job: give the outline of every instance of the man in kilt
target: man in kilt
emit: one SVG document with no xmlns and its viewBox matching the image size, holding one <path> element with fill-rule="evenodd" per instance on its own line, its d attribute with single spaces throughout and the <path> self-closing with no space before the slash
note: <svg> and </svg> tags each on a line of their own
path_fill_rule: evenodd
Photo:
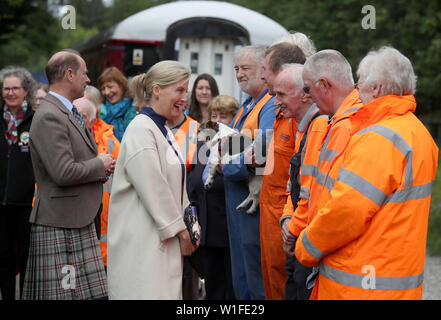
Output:
<svg viewBox="0 0 441 320">
<path fill-rule="evenodd" d="M 48 62 L 45 70 L 50 86 L 50 91 L 41 104 L 36 113 L 30 131 L 30 150 L 38 189 L 38 193 L 30 216 L 31 228 L 29 257 L 22 299 L 41 299 L 48 300 L 105 299 L 107 295 L 107 281 L 98 241 L 96 221 L 98 221 L 103 189 L 102 184 L 114 170 L 115 162 L 111 155 L 103 154 L 97 155 L 97 147 L 91 134 L 85 127 L 85 121 L 72 104 L 74 100 L 83 96 L 85 87 L 90 81 L 87 75 L 87 68 L 85 62 L 78 53 L 71 50 L 64 50 L 53 55 Z"/>
</svg>

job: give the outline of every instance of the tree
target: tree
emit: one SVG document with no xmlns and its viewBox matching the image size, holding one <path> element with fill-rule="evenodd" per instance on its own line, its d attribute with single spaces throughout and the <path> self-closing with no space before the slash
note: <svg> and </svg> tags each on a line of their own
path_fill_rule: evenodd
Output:
<svg viewBox="0 0 441 320">
<path fill-rule="evenodd" d="M 441 98 L 441 57 L 439 53 L 441 49 L 441 3 L 436 0 L 392 0 L 388 1 L 378 0 L 372 0 L 368 3 L 375 8 L 376 29 L 364 29 L 360 23 L 365 15 L 361 11 L 365 3 L 355 0 L 328 0 L 324 1 L 290 0 L 279 0 L 275 3 L 267 0 L 229 0 L 232 2 L 259 12 L 273 19 L 289 30 L 302 32 L 310 36 L 313 40 L 318 50 L 330 48 L 338 50 L 346 57 L 353 67 L 354 77 L 358 64 L 367 52 L 385 45 L 393 46 L 410 59 L 418 76 L 418 84 L 416 98 L 418 102 L 417 115 L 434 113 L 441 117 L 438 105 Z"/>
<path fill-rule="evenodd" d="M 19 0 L 8 0 L 7 5 L 3 7 L 0 16 L 0 23 L 2 27 L 0 33 L 0 68 L 9 65 L 19 65 L 29 68 L 42 67 L 44 58 L 57 48 L 57 44 L 59 39 L 59 35 L 56 30 L 58 21 L 49 13 L 46 0 L 35 0 L 31 2 Z"/>
</svg>

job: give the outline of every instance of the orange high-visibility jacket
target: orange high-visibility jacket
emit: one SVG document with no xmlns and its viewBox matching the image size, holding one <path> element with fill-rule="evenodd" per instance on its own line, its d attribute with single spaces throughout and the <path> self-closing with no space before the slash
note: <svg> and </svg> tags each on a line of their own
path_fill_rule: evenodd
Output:
<svg viewBox="0 0 441 320">
<path fill-rule="evenodd" d="M 247 116 L 243 125 L 240 132 L 241 134 L 245 134 L 253 140 L 256 138 L 256 134 L 259 129 L 259 117 L 260 113 L 265 105 L 272 97 L 269 93 L 266 93 L 256 104 Z M 244 111 L 244 108 L 241 108 L 235 116 L 235 121 L 232 128 L 235 128 Z"/>
<path fill-rule="evenodd" d="M 186 115 L 186 119 L 179 127 L 174 135 L 175 139 L 179 146 L 182 155 L 186 161 L 186 166 L 187 172 L 190 171 L 195 160 L 195 155 L 197 144 L 192 138 L 196 137 L 199 126 L 198 122 Z"/>
<path fill-rule="evenodd" d="M 94 139 L 98 148 L 98 154 L 105 153 L 113 155 L 114 159 L 117 160 L 120 147 L 120 143 L 113 133 L 113 126 L 108 124 L 100 119 L 98 119 L 92 128 Z M 111 191 L 113 174 L 103 186 L 102 210 L 101 215 L 101 237 L 99 243 L 103 259 L 104 265 L 107 266 L 107 237 L 108 215 L 109 202 Z"/>
<path fill-rule="evenodd" d="M 294 151 L 295 135 L 297 124 L 294 118 L 283 118 L 283 113 L 279 112 L 273 125 L 274 131 L 273 137 L 268 148 L 268 154 L 264 171 L 259 203 L 260 209 L 260 231 L 261 253 L 262 273 L 265 291 L 266 299 L 271 300 L 280 300 L 284 299 L 284 291 L 286 278 L 285 265 L 285 254 L 282 247 L 283 243 L 280 232 L 279 220 L 288 194 L 286 191 L 286 185 L 289 178 L 289 161 Z"/>
<path fill-rule="evenodd" d="M 314 172 L 311 174 L 301 174 L 302 167 L 317 167 L 318 160 L 321 148 L 325 137 L 328 131 L 328 116 L 322 115 L 313 120 L 309 128 L 306 142 L 302 151 L 300 175 L 300 195 L 297 208 L 295 212 L 297 221 L 299 222 L 300 228 L 304 228 L 306 225 L 309 206 L 309 196 L 311 185 L 315 179 Z M 286 218 L 291 218 L 294 214 L 294 208 L 290 194 L 289 194 L 283 210 L 283 214 L 280 223 L 281 225 Z M 296 139 L 296 152 L 297 154 L 301 142 L 306 132 L 307 122 L 299 124 Z M 290 230 L 297 238 L 301 230 L 296 229 Z M 305 115 L 306 121 L 310 119 L 313 114 L 308 113 L 309 119 Z M 314 104 L 312 111 L 318 111 Z"/>
<path fill-rule="evenodd" d="M 363 107 L 351 117 L 352 137 L 343 155 L 338 159 L 330 171 L 327 183 L 329 192 L 323 192 L 320 201 L 318 214 L 301 233 L 296 245 L 295 253 L 298 260 L 308 266 L 319 266 L 319 276 L 313 289 L 318 299 L 421 299 L 426 243 L 432 184 L 435 178 L 438 156 L 438 149 L 429 132 L 413 113 L 417 105 L 413 96 L 388 95 L 377 99 Z"/>
<path fill-rule="evenodd" d="M 301 179 L 308 175 L 310 182 L 310 188 L 301 190 L 304 199 L 310 199 L 307 203 L 303 200 L 299 205 L 289 224 L 289 230 L 293 235 L 298 236 L 301 232 L 317 213 L 317 208 L 322 191 L 327 189 L 327 177 L 330 170 L 336 160 L 344 151 L 350 139 L 350 115 L 358 111 L 362 105 L 358 95 L 358 90 L 354 89 L 343 101 L 334 115 L 331 120 L 324 141 L 319 145 L 320 153 L 318 157 L 312 155 L 311 164 L 304 164 L 301 169 Z"/>
</svg>

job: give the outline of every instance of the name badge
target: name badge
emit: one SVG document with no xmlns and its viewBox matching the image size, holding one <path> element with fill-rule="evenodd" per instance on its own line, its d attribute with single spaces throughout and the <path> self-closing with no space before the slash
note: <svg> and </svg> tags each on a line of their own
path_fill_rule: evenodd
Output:
<svg viewBox="0 0 441 320">
<path fill-rule="evenodd" d="M 29 152 L 29 132 L 27 131 L 25 131 L 20 134 L 20 142 L 17 144 L 20 146 L 21 152 Z"/>
</svg>

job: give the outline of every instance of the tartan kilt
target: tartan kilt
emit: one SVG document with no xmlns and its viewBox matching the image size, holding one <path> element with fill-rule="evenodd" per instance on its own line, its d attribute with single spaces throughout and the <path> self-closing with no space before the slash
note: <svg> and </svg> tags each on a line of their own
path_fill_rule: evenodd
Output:
<svg viewBox="0 0 441 320">
<path fill-rule="evenodd" d="M 23 289 L 22 300 L 79 300 L 104 298 L 108 296 L 106 275 L 96 233 L 95 225 L 92 223 L 86 227 L 78 229 L 68 229 L 32 224 L 30 237 L 29 254 Z"/>
</svg>

